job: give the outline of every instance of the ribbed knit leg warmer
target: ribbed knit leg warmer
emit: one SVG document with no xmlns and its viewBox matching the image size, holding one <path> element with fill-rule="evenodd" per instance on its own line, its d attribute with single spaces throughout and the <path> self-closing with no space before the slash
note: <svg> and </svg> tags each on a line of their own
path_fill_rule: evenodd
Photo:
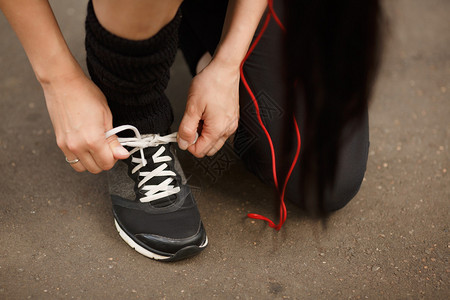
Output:
<svg viewBox="0 0 450 300">
<path fill-rule="evenodd" d="M 157 133 L 166 134 L 173 120 L 173 112 L 169 101 L 164 92 L 167 86 L 170 75 L 170 68 L 175 58 L 178 44 L 178 29 L 181 19 L 181 15 L 179 11 L 173 20 L 152 37 L 146 40 L 135 41 L 122 38 L 111 33 L 101 26 L 95 14 L 91 0 L 88 7 L 86 22 L 86 37 L 87 65 L 91 77 L 105 95 L 113 116 L 114 127 L 125 124 L 130 124 L 137 127 L 141 133 Z"/>
</svg>

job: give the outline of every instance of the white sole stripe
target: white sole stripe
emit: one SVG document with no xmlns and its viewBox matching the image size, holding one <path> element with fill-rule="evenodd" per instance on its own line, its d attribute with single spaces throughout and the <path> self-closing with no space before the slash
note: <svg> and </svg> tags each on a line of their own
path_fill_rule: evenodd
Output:
<svg viewBox="0 0 450 300">
<path fill-rule="evenodd" d="M 122 229 L 116 220 L 114 219 L 115 226 L 120 236 L 128 245 L 139 253 L 149 258 L 151 258 L 157 260 L 166 260 L 171 258 L 171 256 L 163 256 L 152 252 L 144 248 L 137 243 L 130 237 Z M 207 246 L 208 242 L 208 238 L 206 236 L 205 242 L 199 248 L 203 248 Z"/>
</svg>

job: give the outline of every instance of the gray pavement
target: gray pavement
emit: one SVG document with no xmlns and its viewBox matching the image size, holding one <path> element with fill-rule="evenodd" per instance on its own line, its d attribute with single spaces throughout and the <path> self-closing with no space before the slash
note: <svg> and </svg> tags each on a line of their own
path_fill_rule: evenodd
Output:
<svg viewBox="0 0 450 300">
<path fill-rule="evenodd" d="M 450 2 L 445 0 L 398 0 L 385 3 L 390 25 L 386 54 L 370 111 L 371 147 L 367 173 L 360 192 L 348 206 L 331 217 L 325 231 L 319 223 L 304 216 L 292 204 L 288 204 L 288 221 L 279 233 L 269 228 L 264 223 L 247 219 L 245 213 L 254 212 L 275 217 L 273 193 L 246 171 L 230 152 L 223 152 L 230 162 L 222 173 L 214 169 L 210 175 L 203 174 L 202 164 L 183 152 L 181 158 L 189 174 L 211 243 L 201 255 L 182 262 L 167 264 L 149 260 L 131 249 L 120 239 L 113 226 L 105 175 L 78 174 L 70 169 L 57 147 L 42 93 L 19 42 L 1 14 L 0 19 L 0 238 L 0 299 L 42 299 L 65 298 L 100 299 L 216 298 L 221 299 L 316 299 L 333 298 L 446 299 L 450 298 L 449 275 L 450 238 L 449 231 L 450 39 Z M 86 1 L 52 1 L 56 15 L 75 57 L 84 65 L 83 22 Z M 172 73 L 173 77 L 169 91 L 179 121 L 190 79 L 182 58 L 178 57 Z"/>
</svg>

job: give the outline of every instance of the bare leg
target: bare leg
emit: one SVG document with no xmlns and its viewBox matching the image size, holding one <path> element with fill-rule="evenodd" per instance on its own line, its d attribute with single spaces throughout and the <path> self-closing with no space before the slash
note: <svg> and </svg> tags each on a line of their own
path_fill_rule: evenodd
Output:
<svg viewBox="0 0 450 300">
<path fill-rule="evenodd" d="M 173 19 L 183 0 L 93 0 L 93 4 L 95 12 L 99 21 L 105 29 L 120 37 L 132 40 L 142 40 L 153 36 Z"/>
</svg>

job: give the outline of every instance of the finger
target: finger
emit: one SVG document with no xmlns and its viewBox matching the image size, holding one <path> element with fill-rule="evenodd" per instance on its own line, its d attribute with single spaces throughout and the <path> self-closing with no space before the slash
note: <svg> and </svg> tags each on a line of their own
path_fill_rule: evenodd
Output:
<svg viewBox="0 0 450 300">
<path fill-rule="evenodd" d="M 90 152 L 85 152 L 81 154 L 77 154 L 80 160 L 79 164 L 80 162 L 84 167 L 85 169 L 91 173 L 96 174 L 100 173 L 102 170 L 103 169 L 99 167 L 92 156 Z"/>
<path fill-rule="evenodd" d="M 78 163 L 73 163 L 69 165 L 74 169 L 74 170 L 78 172 L 82 172 L 86 171 L 86 169 L 80 161 L 76 162 Z M 72 161 L 77 159 L 77 157 L 73 154 L 68 151 L 63 151 L 64 154 L 67 159 L 67 160 Z"/>
<path fill-rule="evenodd" d="M 233 120 L 231 121 L 229 125 L 225 134 L 226 135 L 226 139 L 228 139 L 228 137 L 235 133 L 239 125 L 239 116 L 238 116 Z"/>
<path fill-rule="evenodd" d="M 208 151 L 206 155 L 208 156 L 212 156 L 216 154 L 224 145 L 227 140 L 227 137 L 223 136 L 217 141 L 215 145 L 211 147 L 209 151 Z"/>
<path fill-rule="evenodd" d="M 109 147 L 112 152 L 113 155 L 116 160 L 120 160 L 125 159 L 129 157 L 129 152 L 122 146 L 118 140 L 118 139 L 117 135 L 113 135 L 109 137 L 108 136 L 107 142 L 108 140 Z"/>
<path fill-rule="evenodd" d="M 107 141 L 103 135 L 92 140 L 88 144 L 89 146 L 88 151 L 94 162 L 96 166 L 98 166 L 102 170 L 107 170 L 111 169 L 114 165 L 116 161 Z M 94 168 L 91 170 L 95 170 L 96 168 L 91 162 L 89 155 L 87 155 L 87 160 L 83 160 L 83 164 L 89 169 L 88 164 Z"/>
<path fill-rule="evenodd" d="M 77 155 L 78 155 L 83 164 L 90 172 L 95 173 L 99 173 L 98 169 L 103 170 L 107 170 L 111 169 L 114 165 L 116 161 L 110 148 L 105 138 L 104 134 L 93 134 L 87 136 L 86 141 L 85 150 L 78 154 L 74 147 L 72 152 Z"/>
<path fill-rule="evenodd" d="M 216 141 L 211 138 L 207 135 L 206 134 L 204 135 L 200 135 L 196 143 L 188 147 L 188 151 L 198 158 L 201 158 L 205 156 L 216 142 Z"/>
<path fill-rule="evenodd" d="M 86 169 L 82 163 L 81 162 L 81 161 L 78 162 L 74 164 L 71 164 L 71 167 L 78 172 L 85 172 L 86 170 Z"/>
<path fill-rule="evenodd" d="M 179 127 L 177 138 L 178 144 L 180 149 L 185 150 L 191 145 L 193 144 L 196 138 L 197 129 L 199 125 L 201 118 L 201 114 L 194 105 L 188 104 L 185 112 Z"/>
<path fill-rule="evenodd" d="M 93 147 L 90 151 L 91 154 L 97 166 L 101 168 L 103 170 L 107 170 L 111 169 L 114 165 L 116 161 L 114 157 L 113 153 L 108 144 L 108 143 L 104 142 L 103 144 L 96 147 Z"/>
</svg>

